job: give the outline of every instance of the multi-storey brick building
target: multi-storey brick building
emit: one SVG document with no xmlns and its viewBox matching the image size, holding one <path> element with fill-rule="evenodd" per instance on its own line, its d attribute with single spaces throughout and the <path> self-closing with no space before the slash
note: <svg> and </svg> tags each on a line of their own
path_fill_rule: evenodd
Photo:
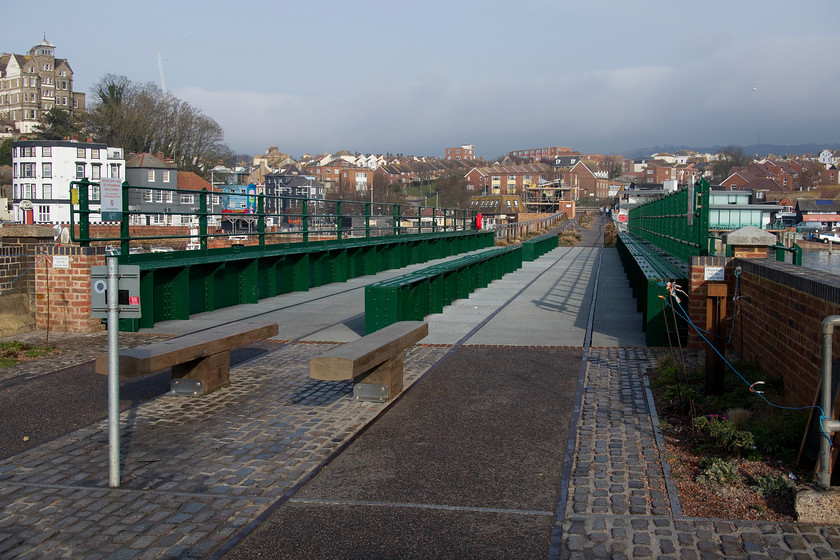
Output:
<svg viewBox="0 0 840 560">
<path fill-rule="evenodd" d="M 475 159 L 475 149 L 474 145 L 464 145 L 454 148 L 445 148 L 445 160 L 468 160 Z"/>
<path fill-rule="evenodd" d="M 55 46 L 45 39 L 30 50 L 28 55 L 3 53 L 0 57 L 0 123 L 13 123 L 14 130 L 6 132 L 30 133 L 41 121 L 42 115 L 54 107 L 58 107 L 72 113 L 85 110 L 85 94 L 73 90 L 73 71 L 66 59 L 54 58 Z"/>
<path fill-rule="evenodd" d="M 479 194 L 486 195 L 521 195 L 526 187 L 538 185 L 540 180 L 549 181 L 554 179 L 554 171 L 551 166 L 540 163 L 535 164 L 481 167 L 474 168 L 466 174 L 467 188 Z"/>
</svg>

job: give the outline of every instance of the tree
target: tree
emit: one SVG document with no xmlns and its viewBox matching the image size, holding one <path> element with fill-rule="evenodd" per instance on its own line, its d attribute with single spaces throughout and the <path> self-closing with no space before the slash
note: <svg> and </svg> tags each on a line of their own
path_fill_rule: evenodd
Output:
<svg viewBox="0 0 840 560">
<path fill-rule="evenodd" d="M 817 161 L 802 161 L 801 164 L 803 169 L 799 174 L 799 186 L 804 190 L 809 190 L 810 187 L 816 187 L 820 185 L 826 170 L 824 166 Z"/>
<path fill-rule="evenodd" d="M 742 167 L 751 163 L 752 159 L 745 155 L 740 146 L 728 146 L 721 149 L 719 153 L 719 159 L 711 164 L 712 173 L 712 182 L 715 184 L 721 184 L 731 174 L 731 170 L 736 167 Z"/>
<path fill-rule="evenodd" d="M 444 175 L 436 181 L 436 188 L 439 200 L 435 201 L 439 207 L 454 208 L 467 208 L 471 196 L 467 188 L 466 180 L 462 174 L 455 172 Z"/>
<path fill-rule="evenodd" d="M 158 86 L 152 83 L 141 85 L 133 83 L 125 77 L 107 74 L 92 89 L 92 96 L 96 101 L 87 113 L 86 124 L 91 135 L 100 142 L 124 148 L 128 153 L 161 152 L 167 157 L 172 158 L 179 169 L 204 174 L 219 160 L 230 156 L 231 151 L 223 142 L 224 132 L 218 123 L 187 103 L 163 92 Z"/>
<path fill-rule="evenodd" d="M 624 172 L 623 161 L 623 157 L 614 155 L 606 156 L 605 162 L 603 166 L 608 173 L 608 177 L 611 179 L 615 179 L 621 176 Z"/>
<path fill-rule="evenodd" d="M 54 107 L 44 114 L 41 122 L 32 129 L 37 139 L 46 140 L 59 140 L 78 136 L 81 130 L 81 124 L 78 118 L 69 112 L 59 107 Z"/>
<path fill-rule="evenodd" d="M 5 138 L 0 144 L 0 166 L 5 165 L 12 166 L 12 148 L 13 138 Z"/>
</svg>

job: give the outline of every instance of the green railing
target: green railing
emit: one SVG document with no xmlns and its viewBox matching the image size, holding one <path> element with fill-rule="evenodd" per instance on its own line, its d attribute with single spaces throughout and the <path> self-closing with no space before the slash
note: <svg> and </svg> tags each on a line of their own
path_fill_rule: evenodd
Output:
<svg viewBox="0 0 840 560">
<path fill-rule="evenodd" d="M 639 237 L 648 241 L 687 262 L 691 256 L 714 255 L 714 244 L 709 235 L 709 195 L 710 185 L 704 178 L 695 183 L 663 197 L 631 209 L 628 214 L 628 231 Z"/>
<path fill-rule="evenodd" d="M 209 240 L 232 237 L 247 244 L 266 245 L 324 239 L 337 239 L 420 233 L 454 232 L 475 229 L 475 211 L 419 205 L 384 203 L 361 200 L 316 199 L 292 196 L 267 196 L 263 194 L 200 191 L 122 184 L 122 206 L 117 214 L 120 227 L 120 235 L 91 237 L 90 224 L 104 219 L 99 203 L 91 199 L 91 187 L 99 187 L 100 183 L 84 179 L 70 183 L 74 201 L 71 211 L 71 240 L 87 247 L 92 242 L 118 242 L 122 256 L 143 242 L 181 241 L 187 246 L 206 249 Z M 164 235 L 139 234 L 138 228 L 150 225 L 170 225 L 181 226 L 194 232 L 168 232 Z M 192 202 L 182 203 L 182 198 Z"/>
<path fill-rule="evenodd" d="M 559 239 L 558 232 L 552 232 L 523 241 L 521 245 L 523 254 L 521 259 L 526 262 L 535 260 L 544 254 L 559 247 Z"/>
<path fill-rule="evenodd" d="M 365 333 L 369 334 L 396 322 L 408 320 L 422 320 L 426 315 L 442 312 L 444 307 L 450 305 L 454 300 L 467 298 L 475 290 L 489 285 L 493 281 L 522 267 L 522 246 L 497 247 L 432 266 L 388 280 L 367 285 L 365 289 Z"/>
</svg>

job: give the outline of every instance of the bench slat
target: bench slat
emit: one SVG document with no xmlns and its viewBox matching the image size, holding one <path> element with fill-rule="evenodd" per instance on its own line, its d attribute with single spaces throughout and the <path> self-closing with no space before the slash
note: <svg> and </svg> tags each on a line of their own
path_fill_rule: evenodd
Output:
<svg viewBox="0 0 840 560">
<path fill-rule="evenodd" d="M 353 341 L 328 351 L 310 360 L 310 377 L 314 379 L 334 381 L 352 379 L 387 361 L 428 335 L 428 323 L 420 321 L 401 321 L 393 324 Z"/>
<path fill-rule="evenodd" d="M 264 323 L 246 320 L 222 327 L 213 328 L 208 330 L 121 351 L 119 359 L 120 375 L 124 377 L 141 376 L 229 350 L 277 335 L 279 326 L 275 323 Z M 108 374 L 108 354 L 96 358 L 95 369 L 98 374 Z"/>
</svg>

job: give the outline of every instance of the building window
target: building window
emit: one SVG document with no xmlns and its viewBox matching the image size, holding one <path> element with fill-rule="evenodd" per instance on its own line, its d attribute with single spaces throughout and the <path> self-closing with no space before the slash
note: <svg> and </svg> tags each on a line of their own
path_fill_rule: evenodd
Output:
<svg viewBox="0 0 840 560">
<path fill-rule="evenodd" d="M 100 198 L 100 187 L 97 185 L 92 185 L 91 188 L 91 199 L 94 200 L 99 200 Z"/>
<path fill-rule="evenodd" d="M 113 178 L 120 178 L 120 164 L 112 163 L 110 166 L 110 177 Z"/>
<path fill-rule="evenodd" d="M 52 197 L 52 185 L 48 183 L 46 183 L 42 185 L 42 199 L 51 199 Z"/>
<path fill-rule="evenodd" d="M 35 185 L 34 183 L 26 183 L 23 185 L 24 189 L 24 198 L 31 200 L 36 198 Z"/>
<path fill-rule="evenodd" d="M 42 149 L 42 156 L 45 157 L 51 157 L 51 147 L 49 146 L 43 146 Z"/>
<path fill-rule="evenodd" d="M 193 204 L 194 202 L 194 195 L 190 194 L 181 194 L 180 197 L 180 203 L 183 204 Z"/>
<path fill-rule="evenodd" d="M 77 149 L 77 157 L 81 158 L 85 158 L 86 154 L 86 152 L 85 148 L 80 148 L 82 147 L 78 148 Z"/>
<path fill-rule="evenodd" d="M 76 179 L 81 179 L 85 177 L 85 164 L 83 163 L 77 163 L 76 166 Z"/>
<path fill-rule="evenodd" d="M 152 202 L 153 198 L 153 191 L 147 189 L 143 191 L 143 198 L 144 202 Z"/>
<path fill-rule="evenodd" d="M 21 163 L 21 172 L 20 176 L 23 178 L 36 178 L 35 163 Z"/>
<path fill-rule="evenodd" d="M 50 207 L 47 205 L 38 205 L 38 221 L 44 223 L 50 222 L 50 212 L 49 214 Z"/>
<path fill-rule="evenodd" d="M 152 183 L 156 182 L 155 181 L 155 174 L 154 170 L 149 169 L 151 170 L 147 170 L 147 182 Z"/>
<path fill-rule="evenodd" d="M 167 191 L 166 190 L 164 199 L 166 203 L 171 204 L 173 201 L 173 195 L 172 191 Z"/>
<path fill-rule="evenodd" d="M 99 164 L 92 164 L 91 169 L 91 179 L 94 180 L 99 180 L 101 177 L 101 165 Z"/>
<path fill-rule="evenodd" d="M 170 171 L 168 170 L 163 170 L 163 177 L 162 179 L 164 183 L 169 183 L 170 181 Z"/>
<path fill-rule="evenodd" d="M 51 163 L 45 162 L 43 163 L 42 164 L 42 177 L 45 178 L 52 178 L 52 170 Z"/>
<path fill-rule="evenodd" d="M 159 190 L 158 190 L 156 191 L 155 192 L 155 202 L 159 203 L 163 203 L 163 192 Z"/>
</svg>

